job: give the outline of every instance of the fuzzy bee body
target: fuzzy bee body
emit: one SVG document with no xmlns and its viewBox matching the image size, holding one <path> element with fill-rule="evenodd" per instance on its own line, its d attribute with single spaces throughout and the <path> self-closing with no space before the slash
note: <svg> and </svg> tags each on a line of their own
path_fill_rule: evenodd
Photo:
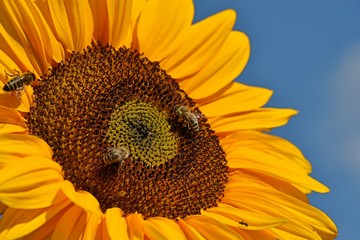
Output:
<svg viewBox="0 0 360 240">
<path fill-rule="evenodd" d="M 31 84 L 35 79 L 36 78 L 34 73 L 30 72 L 26 72 L 20 75 L 18 71 L 16 71 L 16 74 L 11 74 L 5 73 L 9 76 L 12 77 L 14 77 L 6 83 L 3 88 L 3 91 L 8 92 L 12 92 L 12 94 L 13 96 L 15 92 L 17 98 L 20 98 L 21 96 L 22 91 L 24 91 L 27 86 Z"/>
<path fill-rule="evenodd" d="M 126 159 L 129 157 L 130 153 L 128 149 L 124 147 L 107 147 L 107 151 L 103 159 L 103 162 L 107 165 L 109 165 L 115 163 L 119 163 L 122 165 L 125 159 Z"/>
<path fill-rule="evenodd" d="M 200 130 L 200 128 L 198 120 L 200 117 L 199 115 L 192 112 L 191 112 L 189 108 L 185 106 L 175 106 L 174 110 L 175 112 L 179 117 L 184 119 L 187 123 L 189 128 L 196 132 Z"/>
</svg>

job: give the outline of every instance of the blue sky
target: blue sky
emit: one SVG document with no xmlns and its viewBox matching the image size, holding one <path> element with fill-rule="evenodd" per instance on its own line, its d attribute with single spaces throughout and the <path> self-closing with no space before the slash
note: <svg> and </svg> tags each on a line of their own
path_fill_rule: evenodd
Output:
<svg viewBox="0 0 360 240">
<path fill-rule="evenodd" d="M 274 90 L 274 95 L 267 106 L 293 108 L 301 111 L 286 126 L 274 130 L 273 134 L 281 136 L 296 144 L 313 165 L 313 176 L 330 187 L 331 192 L 327 194 L 310 194 L 311 203 L 325 212 L 335 221 L 339 230 L 339 239 L 354 240 L 360 239 L 360 232 L 358 228 L 360 221 L 360 78 L 360 0 L 319 0 L 315 1 L 257 0 L 250 1 L 232 0 L 195 0 L 196 21 L 225 9 L 235 9 L 237 13 L 236 29 L 246 32 L 251 42 L 251 56 L 247 67 L 237 80 L 246 84 L 265 87 Z"/>
</svg>

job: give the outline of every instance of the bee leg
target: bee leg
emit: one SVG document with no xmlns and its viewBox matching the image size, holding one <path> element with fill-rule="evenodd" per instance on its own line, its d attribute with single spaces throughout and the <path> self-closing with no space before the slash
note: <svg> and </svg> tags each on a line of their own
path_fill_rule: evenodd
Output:
<svg viewBox="0 0 360 240">
<path fill-rule="evenodd" d="M 123 171 L 124 160 L 129 160 L 129 158 L 123 160 L 118 164 L 117 169 L 117 174 L 121 174 Z"/>
<path fill-rule="evenodd" d="M 4 71 L 7 76 L 8 76 L 12 77 L 13 75 L 14 74 L 8 73 L 7 73 L 5 69 Z"/>
<path fill-rule="evenodd" d="M 15 77 L 19 76 L 19 71 L 15 69 L 14 68 L 14 72 L 16 72 L 16 74 L 14 73 L 7 73 L 6 70 L 4 70 L 5 74 L 10 77 L 12 77 L 17 76 Z"/>
<path fill-rule="evenodd" d="M 22 94 L 22 92 L 18 90 L 12 92 L 12 96 L 14 96 L 18 99 L 20 99 Z"/>
<path fill-rule="evenodd" d="M 25 90 L 25 88 L 21 88 L 17 90 L 12 92 L 12 96 L 14 96 L 18 99 L 20 99 L 22 95 Z"/>
</svg>

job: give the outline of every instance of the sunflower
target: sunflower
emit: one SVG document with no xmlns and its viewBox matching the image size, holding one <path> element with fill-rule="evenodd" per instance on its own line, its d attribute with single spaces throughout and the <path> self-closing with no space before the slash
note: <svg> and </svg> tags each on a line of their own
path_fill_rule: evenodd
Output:
<svg viewBox="0 0 360 240">
<path fill-rule="evenodd" d="M 232 30 L 235 20 L 235 12 L 231 10 L 221 12 L 193 24 L 194 6 L 191 0 L 146 0 L 130 1 L 113 0 L 45 1 L 6 1 L 0 1 L 0 56 L 1 88 L 8 86 L 0 94 L 0 239 L 266 239 L 333 239 L 337 234 L 336 226 L 326 214 L 310 205 L 306 195 L 312 191 L 327 192 L 328 188 L 310 176 L 311 166 L 298 149 L 288 141 L 267 133 L 271 129 L 285 124 L 297 111 L 264 107 L 273 92 L 269 90 L 233 82 L 248 61 L 250 49 L 248 38 L 244 33 Z"/>
</svg>

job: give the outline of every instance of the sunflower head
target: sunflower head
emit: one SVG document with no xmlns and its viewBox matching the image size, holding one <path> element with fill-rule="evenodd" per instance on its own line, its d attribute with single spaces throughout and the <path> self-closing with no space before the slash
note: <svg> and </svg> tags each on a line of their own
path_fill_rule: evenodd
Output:
<svg viewBox="0 0 360 240">
<path fill-rule="evenodd" d="M 222 12 L 192 25 L 193 9 L 192 1 L 168 1 L 160 0 L 138 1 L 82 1 L 6 1 L 0 4 L 0 8 L 4 15 L 0 20 L 3 35 L 0 54 L 3 60 L 0 65 L 4 70 L 17 69 L 20 89 L 14 88 L 18 97 L 6 92 L 0 93 L 0 165 L 0 208 L 2 215 L 0 222 L 0 238 L 9 239 L 23 238 L 34 239 L 52 238 L 75 239 L 133 239 L 289 239 L 298 237 L 308 239 L 333 238 L 336 234 L 336 227 L 326 215 L 308 203 L 306 194 L 312 191 L 327 192 L 327 188 L 309 176 L 310 165 L 298 149 L 286 140 L 268 134 L 263 131 L 285 124 L 296 110 L 264 108 L 272 92 L 266 89 L 247 86 L 233 81 L 242 71 L 249 57 L 249 43 L 245 34 L 232 30 L 236 15 L 231 10 Z M 5 75 L 1 80 L 4 86 L 9 86 Z"/>
</svg>

